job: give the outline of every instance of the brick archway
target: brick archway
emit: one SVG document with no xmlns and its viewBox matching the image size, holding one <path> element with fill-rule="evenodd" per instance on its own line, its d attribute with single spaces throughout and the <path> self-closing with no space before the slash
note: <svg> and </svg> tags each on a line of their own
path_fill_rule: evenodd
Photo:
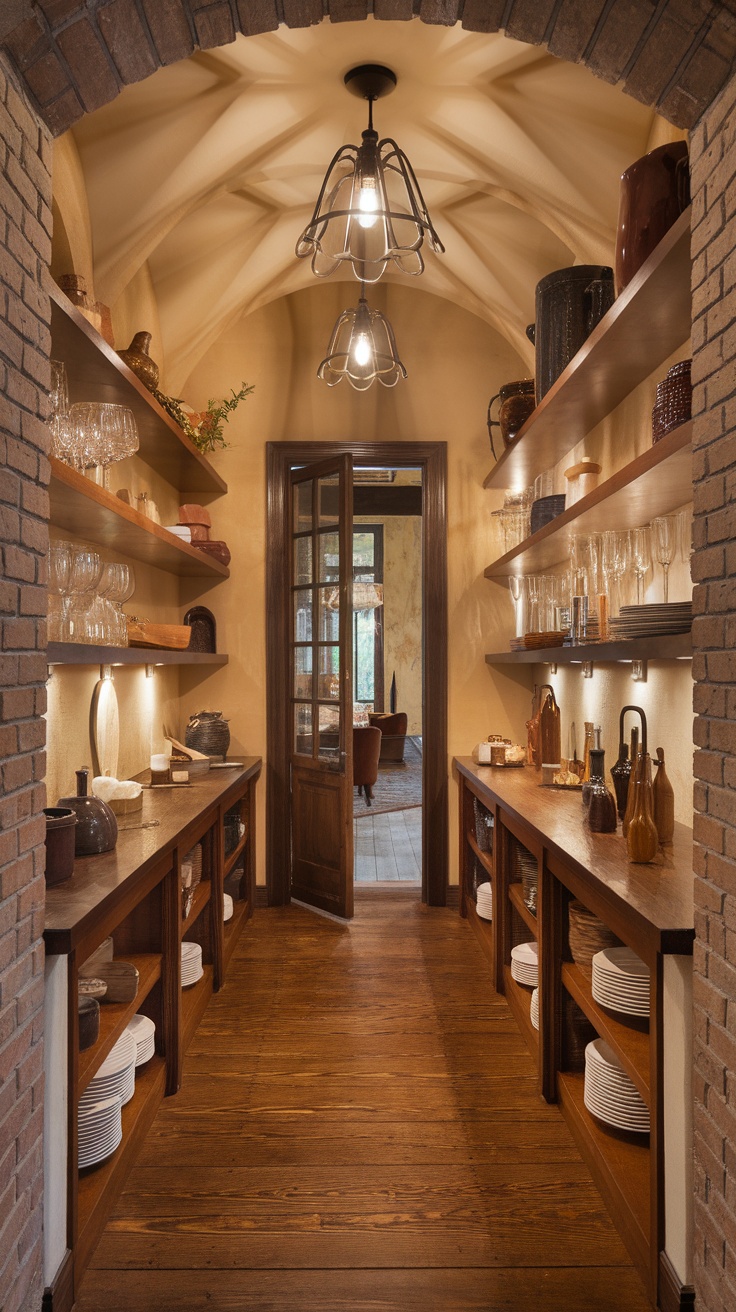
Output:
<svg viewBox="0 0 736 1312">
<path fill-rule="evenodd" d="M 578 0 L 39 0 L 26 2 L 27 16 L 3 35 L 2 46 L 39 113 L 55 136 L 63 132 L 83 115 L 111 101 L 125 85 L 142 80 L 161 67 L 234 40 L 237 33 L 253 35 L 277 29 L 281 23 L 291 28 L 312 26 L 327 18 L 333 22 L 364 20 L 408 21 L 415 17 L 424 23 L 449 26 L 459 23 L 468 31 L 486 33 L 499 32 L 533 45 L 545 45 L 551 54 L 570 62 L 585 64 L 593 73 L 654 108 L 678 127 L 693 127 L 726 81 L 736 59 L 736 23 L 730 5 L 706 2 L 684 4 L 679 0 L 591 0 L 581 5 Z"/>
</svg>

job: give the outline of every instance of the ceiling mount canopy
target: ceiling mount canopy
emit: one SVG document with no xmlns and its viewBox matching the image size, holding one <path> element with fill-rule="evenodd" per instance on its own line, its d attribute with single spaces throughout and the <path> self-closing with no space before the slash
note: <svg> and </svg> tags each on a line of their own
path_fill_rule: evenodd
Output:
<svg viewBox="0 0 736 1312">
<path fill-rule="evenodd" d="M 363 289 L 357 307 L 344 310 L 337 319 L 328 348 L 327 356 L 319 366 L 318 377 L 334 387 L 345 377 L 355 390 L 366 391 L 376 379 L 385 386 L 393 386 L 408 375 L 399 357 L 392 327 L 384 315 L 368 306 Z"/>
<path fill-rule="evenodd" d="M 411 163 L 392 137 L 379 140 L 373 126 L 373 101 L 395 89 L 397 79 L 392 70 L 382 65 L 364 64 L 350 70 L 343 79 L 348 90 L 369 102 L 369 121 L 360 146 L 344 145 L 336 153 L 327 170 L 310 222 L 296 244 L 297 257 L 310 259 L 315 276 L 328 277 L 344 263 L 350 264 L 357 279 L 364 283 L 377 283 L 391 261 L 402 272 L 416 277 L 425 270 L 421 249 L 425 236 L 432 250 L 441 254 L 445 250 L 433 226 Z"/>
</svg>

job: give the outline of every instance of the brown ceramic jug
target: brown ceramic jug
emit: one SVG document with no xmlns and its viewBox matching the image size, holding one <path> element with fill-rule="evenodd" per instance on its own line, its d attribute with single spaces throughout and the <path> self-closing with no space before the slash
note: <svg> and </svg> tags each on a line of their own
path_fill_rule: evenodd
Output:
<svg viewBox="0 0 736 1312">
<path fill-rule="evenodd" d="M 152 334 L 148 332 L 136 332 L 128 348 L 119 352 L 120 357 L 132 371 L 149 390 L 157 388 L 159 380 L 159 368 L 155 361 L 150 357 L 149 352 Z"/>
<path fill-rule="evenodd" d="M 616 291 L 618 296 L 690 202 L 687 144 L 682 140 L 658 147 L 631 165 L 622 175 L 621 180 L 615 260 L 615 275 Z"/>
<path fill-rule="evenodd" d="M 498 394 L 494 395 L 489 403 L 487 420 L 493 454 L 493 439 L 492 428 L 500 427 L 504 448 L 508 447 L 535 407 L 535 385 L 533 379 L 523 379 L 505 384 L 500 387 Z M 499 403 L 498 420 L 491 419 L 491 408 L 497 399 Z"/>
</svg>

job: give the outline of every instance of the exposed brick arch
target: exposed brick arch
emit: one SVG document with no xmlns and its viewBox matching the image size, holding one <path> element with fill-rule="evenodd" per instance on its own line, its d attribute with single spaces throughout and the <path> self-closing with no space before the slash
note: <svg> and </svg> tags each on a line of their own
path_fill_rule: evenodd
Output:
<svg viewBox="0 0 736 1312">
<path fill-rule="evenodd" d="M 142 80 L 159 68 L 190 56 L 196 48 L 210 49 L 233 41 L 238 31 L 248 36 L 274 30 L 281 24 L 294 28 L 316 25 L 326 17 L 335 22 L 363 20 L 371 14 L 378 20 L 407 21 L 415 17 L 426 23 L 451 26 L 459 22 L 470 32 L 500 32 L 533 45 L 544 45 L 558 58 L 583 63 L 604 80 L 621 84 L 630 95 L 652 106 L 679 127 L 693 127 L 728 78 L 736 59 L 736 22 L 731 5 L 702 0 L 510 0 L 37 0 L 27 4 L 28 15 L 4 36 L 3 46 L 50 131 L 59 135 L 83 115 L 113 100 L 124 85 Z"/>
</svg>

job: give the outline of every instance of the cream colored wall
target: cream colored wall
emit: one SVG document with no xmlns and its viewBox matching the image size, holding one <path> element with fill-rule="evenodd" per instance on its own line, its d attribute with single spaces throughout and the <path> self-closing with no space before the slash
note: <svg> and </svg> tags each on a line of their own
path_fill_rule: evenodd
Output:
<svg viewBox="0 0 736 1312">
<path fill-rule="evenodd" d="M 396 674 L 398 698 L 397 707 L 408 715 L 407 732 L 411 735 L 422 735 L 422 521 L 420 516 L 357 516 L 353 522 L 383 525 L 384 579 L 383 634 L 384 662 L 384 709 L 388 711 L 392 675 Z"/>
</svg>

